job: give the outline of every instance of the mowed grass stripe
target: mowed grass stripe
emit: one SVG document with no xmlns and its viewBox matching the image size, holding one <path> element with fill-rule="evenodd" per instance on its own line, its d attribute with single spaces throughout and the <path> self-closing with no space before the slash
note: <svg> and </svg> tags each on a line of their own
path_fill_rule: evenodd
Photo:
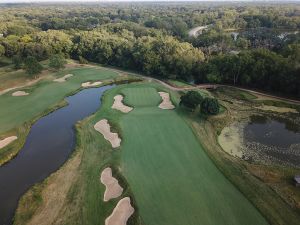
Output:
<svg viewBox="0 0 300 225">
<path fill-rule="evenodd" d="M 15 127 L 19 126 L 41 114 L 42 112 L 63 100 L 66 95 L 75 91 L 81 87 L 81 83 L 90 80 L 102 80 L 115 78 L 118 74 L 114 72 L 102 69 L 90 67 L 92 68 L 87 68 L 67 69 L 56 74 L 53 74 L 57 77 L 60 77 L 66 74 L 70 73 L 74 75 L 65 82 L 61 83 L 50 81 L 42 81 L 35 85 L 24 89 L 30 91 L 30 95 L 23 97 L 12 97 L 11 94 L 13 91 L 0 96 L 0 133 L 7 131 Z"/>
<path fill-rule="evenodd" d="M 173 110 L 162 110 L 157 107 L 157 91 L 153 88 L 146 88 L 142 91 L 140 86 L 139 88 L 126 88 L 121 92 L 126 95 L 126 103 L 135 107 L 132 112 L 121 117 L 122 138 L 121 163 L 122 170 L 130 185 L 138 205 L 140 214 L 146 225 L 197 225 L 201 224 L 208 225 L 239 225 L 268 224 L 252 204 L 231 184 L 215 166 L 207 156 L 191 130 L 182 118 Z M 148 107 L 141 107 L 147 105 Z"/>
</svg>

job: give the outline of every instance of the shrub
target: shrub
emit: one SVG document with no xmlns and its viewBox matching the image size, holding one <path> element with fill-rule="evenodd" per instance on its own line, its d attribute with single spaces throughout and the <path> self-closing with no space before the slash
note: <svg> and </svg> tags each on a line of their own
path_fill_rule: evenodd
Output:
<svg viewBox="0 0 300 225">
<path fill-rule="evenodd" d="M 87 60 L 81 56 L 79 56 L 79 63 L 82 64 L 88 64 L 88 60 Z"/>
<path fill-rule="evenodd" d="M 217 99 L 207 97 L 207 98 L 204 99 L 201 104 L 201 112 L 205 114 L 211 115 L 215 115 L 219 113 L 220 107 L 219 103 Z"/>
<path fill-rule="evenodd" d="M 52 55 L 49 60 L 49 67 L 56 69 L 60 69 L 65 67 L 64 66 L 66 63 L 66 61 L 63 55 L 59 54 L 54 54 L 56 55 Z"/>
<path fill-rule="evenodd" d="M 197 106 L 199 106 L 203 100 L 203 98 L 200 93 L 199 93 L 195 91 L 188 91 L 187 93 L 182 96 L 181 95 L 180 101 L 180 105 L 183 105 L 188 108 L 192 110 L 195 110 Z"/>
<path fill-rule="evenodd" d="M 43 68 L 41 64 L 38 62 L 36 58 L 30 56 L 25 59 L 25 69 L 28 74 L 32 76 L 32 75 L 36 75 L 41 72 Z"/>
</svg>

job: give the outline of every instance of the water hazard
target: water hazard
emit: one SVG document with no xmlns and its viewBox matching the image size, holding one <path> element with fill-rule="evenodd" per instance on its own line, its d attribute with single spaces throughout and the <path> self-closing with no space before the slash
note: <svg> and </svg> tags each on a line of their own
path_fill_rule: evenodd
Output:
<svg viewBox="0 0 300 225">
<path fill-rule="evenodd" d="M 36 183 L 40 182 L 56 170 L 67 160 L 75 145 L 75 138 L 74 125 L 79 121 L 95 112 L 99 107 L 101 103 L 101 97 L 104 91 L 114 86 L 103 86 L 105 87 L 87 89 L 83 90 L 72 96 L 65 98 L 69 104 L 40 119 L 33 125 L 24 145 L 17 157 L 12 160 L 0 168 L 0 225 L 7 225 L 12 224 L 12 219 L 19 199 L 23 193 Z"/>
<path fill-rule="evenodd" d="M 300 127 L 296 124 L 288 120 L 276 117 L 252 116 L 249 124 L 247 124 L 244 130 L 244 137 L 246 145 L 248 150 L 252 150 L 260 156 L 258 157 L 265 158 L 268 160 L 276 161 L 281 164 L 287 164 L 295 166 L 300 166 Z"/>
</svg>

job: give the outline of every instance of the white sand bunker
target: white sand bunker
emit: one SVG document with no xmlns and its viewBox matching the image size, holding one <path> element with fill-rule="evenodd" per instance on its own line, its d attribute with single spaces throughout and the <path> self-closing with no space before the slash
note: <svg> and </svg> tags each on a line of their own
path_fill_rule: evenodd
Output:
<svg viewBox="0 0 300 225">
<path fill-rule="evenodd" d="M 54 81 L 57 82 L 61 83 L 66 81 L 68 77 L 69 78 L 73 76 L 73 74 L 68 74 L 60 78 L 55 79 Z"/>
<path fill-rule="evenodd" d="M 123 101 L 122 103 L 124 97 L 121 95 L 116 95 L 114 98 L 114 102 L 112 106 L 112 109 L 115 109 L 120 111 L 124 113 L 127 113 L 131 111 L 132 109 L 133 111 L 133 108 L 125 105 L 124 106 Z"/>
<path fill-rule="evenodd" d="M 82 83 L 81 87 L 82 86 L 83 87 L 92 87 L 97 86 L 102 84 L 102 82 L 101 81 L 97 81 L 95 82 L 88 82 Z"/>
<path fill-rule="evenodd" d="M 11 143 L 17 139 L 17 136 L 10 136 L 12 137 L 8 137 L 2 140 L 0 140 L 0 149 L 3 148 Z"/>
<path fill-rule="evenodd" d="M 102 134 L 106 140 L 108 140 L 111 144 L 113 148 L 116 148 L 120 146 L 121 139 L 119 137 L 117 133 L 112 133 L 110 130 L 110 125 L 109 125 L 107 120 L 106 119 L 102 119 L 94 125 L 95 130 L 96 130 Z"/>
<path fill-rule="evenodd" d="M 126 225 L 127 223 L 127 221 L 134 212 L 134 208 L 131 206 L 129 197 L 125 197 L 119 201 L 117 205 L 114 209 L 112 213 L 105 221 L 105 225 Z"/>
<path fill-rule="evenodd" d="M 121 196 L 123 189 L 119 184 L 117 179 L 112 176 L 112 172 L 111 168 L 107 167 L 109 168 L 105 168 L 101 174 L 101 183 L 103 183 L 106 187 L 106 189 L 104 195 L 104 200 L 105 202 L 110 200 L 111 199 Z"/>
<path fill-rule="evenodd" d="M 16 97 L 21 96 L 26 96 L 30 94 L 24 91 L 17 91 L 15 92 L 14 93 L 13 91 L 12 96 Z"/>
<path fill-rule="evenodd" d="M 233 123 L 233 124 L 229 126 L 224 128 L 221 132 L 221 133 L 218 137 L 218 141 L 223 150 L 231 155 L 235 157 L 241 158 L 243 157 L 243 153 L 242 146 L 243 146 L 242 127 L 238 127 L 240 126 L 236 123 Z"/>
<path fill-rule="evenodd" d="M 172 103 L 170 99 L 169 93 L 163 92 L 158 92 L 162 99 L 162 101 L 159 106 L 159 108 L 164 109 L 174 109 L 175 107 Z"/>
</svg>

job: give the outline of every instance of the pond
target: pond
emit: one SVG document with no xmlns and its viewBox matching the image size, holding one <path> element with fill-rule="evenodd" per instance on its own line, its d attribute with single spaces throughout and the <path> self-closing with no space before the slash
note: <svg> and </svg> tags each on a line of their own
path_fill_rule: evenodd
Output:
<svg viewBox="0 0 300 225">
<path fill-rule="evenodd" d="M 244 142 L 246 146 L 246 150 L 252 152 L 255 158 L 261 158 L 267 161 L 277 162 L 281 164 L 286 164 L 296 166 L 300 166 L 300 127 L 296 124 L 288 120 L 279 117 L 261 116 L 251 116 L 250 121 L 244 128 Z"/>
<path fill-rule="evenodd" d="M 68 105 L 55 111 L 40 119 L 33 125 L 27 138 L 25 144 L 18 155 L 8 163 L 0 167 L 0 225 L 7 225 L 12 224 L 12 220 L 19 198 L 34 184 L 42 181 L 52 173 L 59 169 L 68 158 L 75 146 L 75 133 L 74 126 L 77 121 L 81 120 L 95 112 L 101 104 L 101 97 L 104 92 L 114 86 L 103 86 L 105 87 L 87 89 L 83 90 L 72 96 L 66 98 Z"/>
<path fill-rule="evenodd" d="M 300 130 L 298 126 L 286 120 L 275 117 L 271 118 L 272 117 L 256 116 L 251 116 L 250 123 L 246 126 L 244 131 L 245 135 L 245 139 L 248 141 L 253 141 L 258 142 L 265 145 L 277 147 L 282 148 L 289 148 L 294 145 L 300 143 Z"/>
</svg>

